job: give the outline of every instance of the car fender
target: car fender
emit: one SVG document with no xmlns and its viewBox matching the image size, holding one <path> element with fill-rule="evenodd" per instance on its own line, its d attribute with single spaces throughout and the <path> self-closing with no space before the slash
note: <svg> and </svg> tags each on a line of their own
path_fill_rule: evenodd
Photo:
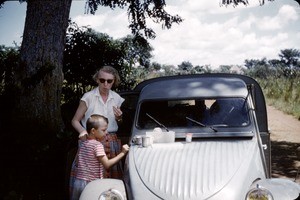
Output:
<svg viewBox="0 0 300 200">
<path fill-rule="evenodd" d="M 118 195 L 119 199 L 123 200 L 127 200 L 125 188 L 123 181 L 118 179 L 98 179 L 93 181 L 89 182 L 83 191 L 80 197 L 80 200 L 96 200 L 100 199 L 100 195 L 107 191 L 111 191 L 112 192 L 116 195 Z"/>
<path fill-rule="evenodd" d="M 267 190 L 271 193 L 274 199 L 275 200 L 295 200 L 300 199 L 300 186 L 299 184 L 288 179 L 278 178 L 273 178 L 269 179 L 263 179 L 258 181 L 254 184 L 253 184 L 251 189 L 258 188 L 266 189 Z"/>
</svg>

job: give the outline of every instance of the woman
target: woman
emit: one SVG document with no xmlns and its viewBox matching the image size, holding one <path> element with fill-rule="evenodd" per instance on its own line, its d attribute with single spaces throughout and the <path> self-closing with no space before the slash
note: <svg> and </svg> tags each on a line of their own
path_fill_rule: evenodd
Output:
<svg viewBox="0 0 300 200">
<path fill-rule="evenodd" d="M 121 142 L 117 137 L 116 133 L 118 129 L 118 123 L 122 121 L 122 112 L 120 108 L 124 100 L 121 96 L 111 89 L 117 87 L 120 82 L 120 78 L 117 70 L 110 66 L 103 66 L 94 74 L 93 79 L 98 83 L 98 87 L 84 94 L 80 101 L 79 105 L 75 114 L 72 120 L 72 125 L 79 134 L 79 138 L 84 139 L 87 134 L 86 127 L 86 122 L 89 117 L 93 114 L 97 114 L 102 115 L 108 118 L 109 124 L 107 129 L 108 133 L 102 141 L 101 141 L 105 147 L 105 151 L 109 159 L 113 158 L 120 153 L 121 149 Z M 121 165 L 116 164 L 105 173 L 105 178 L 122 178 L 122 172 Z"/>
</svg>

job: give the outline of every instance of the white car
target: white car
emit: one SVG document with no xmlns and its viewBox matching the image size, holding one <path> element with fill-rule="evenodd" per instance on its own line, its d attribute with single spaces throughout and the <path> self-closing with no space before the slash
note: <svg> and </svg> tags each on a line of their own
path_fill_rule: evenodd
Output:
<svg viewBox="0 0 300 200">
<path fill-rule="evenodd" d="M 122 94 L 126 98 L 124 110 L 124 124 L 120 129 L 120 133 L 130 132 L 129 139 L 122 139 L 126 142 L 130 141 L 131 147 L 125 163 L 124 180 L 105 179 L 91 182 L 83 192 L 80 199 L 84 200 L 103 199 L 156 200 L 290 200 L 300 199 L 300 185 L 290 180 L 271 178 L 271 155 L 270 134 L 268 130 L 266 106 L 262 91 L 258 83 L 253 79 L 244 75 L 222 74 L 203 74 L 199 75 L 186 75 L 156 78 L 142 82 L 132 92 Z"/>
</svg>

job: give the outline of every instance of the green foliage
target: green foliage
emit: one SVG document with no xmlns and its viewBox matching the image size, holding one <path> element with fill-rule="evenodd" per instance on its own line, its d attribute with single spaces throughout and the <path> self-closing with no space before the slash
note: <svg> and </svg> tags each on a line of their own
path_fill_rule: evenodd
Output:
<svg viewBox="0 0 300 200">
<path fill-rule="evenodd" d="M 119 88 L 121 90 L 127 90 L 131 89 L 136 85 L 139 80 L 140 75 L 139 70 L 147 71 L 147 70 L 150 66 L 150 58 L 152 57 L 151 53 L 153 49 L 150 45 L 147 40 L 146 41 L 143 37 L 137 36 L 128 36 L 119 40 L 122 45 L 122 50 L 124 53 L 124 60 L 122 69 L 120 71 L 120 75 L 122 79 L 122 81 Z"/>
<path fill-rule="evenodd" d="M 259 79 L 261 78 L 255 79 L 259 82 L 263 89 L 268 104 L 273 105 L 280 110 L 284 111 L 286 113 L 294 116 L 298 119 L 300 120 L 300 86 L 299 88 L 300 82 L 300 73 L 298 73 L 296 77 L 290 78 L 286 78 L 284 77 L 278 78 L 270 76 L 266 79 Z"/>
<path fill-rule="evenodd" d="M 281 62 L 287 66 L 287 67 L 292 69 L 295 68 L 300 68 L 300 64 L 299 60 L 300 56 L 300 51 L 295 49 L 284 49 L 286 50 L 281 50 L 281 54 L 280 52 L 279 57 L 281 58 Z"/>
<path fill-rule="evenodd" d="M 6 125 L 8 124 L 8 119 L 10 115 L 10 109 L 6 109 L 8 108 L 12 108 L 13 105 L 16 99 L 14 94 L 15 92 L 14 85 L 15 71 L 20 65 L 20 54 L 19 47 L 11 48 L 13 47 L 6 47 L 2 45 L 0 45 L 0 97 L 0 129 Z"/>
<path fill-rule="evenodd" d="M 246 59 L 245 62 L 245 66 L 246 68 L 251 70 L 251 69 L 256 67 L 259 66 L 263 66 L 268 64 L 267 60 L 268 59 L 264 58 L 260 60 L 256 59 Z"/>
<path fill-rule="evenodd" d="M 228 65 L 221 65 L 220 67 L 219 65 L 220 71 L 220 73 L 230 73 L 232 66 Z"/>
<path fill-rule="evenodd" d="M 81 95 L 92 87 L 96 85 L 91 76 L 96 72 L 96 69 L 104 65 L 112 65 L 119 70 L 121 67 L 121 63 L 118 61 L 122 58 L 122 53 L 120 50 L 120 45 L 107 35 L 106 34 L 96 33 L 91 29 L 85 27 L 79 28 L 74 24 L 71 25 L 68 30 L 67 38 L 64 55 L 64 64 L 63 68 L 64 76 L 63 98 L 65 102 L 69 101 L 78 100 Z M 74 92 L 72 95 L 72 91 Z"/>
<path fill-rule="evenodd" d="M 268 104 L 274 105 L 277 109 L 281 110 L 296 117 L 300 120 L 300 58 L 300 51 L 295 49 L 283 49 L 279 54 L 280 59 L 267 60 L 266 58 L 259 60 L 246 60 L 245 63 L 247 70 L 245 70 L 245 74 L 257 79 L 263 89 L 265 96 L 267 100 Z"/>
<path fill-rule="evenodd" d="M 259 78 L 263 79 L 263 78 L 265 79 L 270 76 L 272 76 L 276 77 L 277 70 L 268 65 L 258 65 L 252 68 L 247 71 L 246 70 L 247 75 L 251 76 L 252 77 Z"/>
<path fill-rule="evenodd" d="M 63 102 L 66 103 L 78 102 L 82 95 L 87 91 L 96 86 L 96 84 L 92 78 L 97 69 L 104 65 L 110 65 L 115 67 L 118 71 L 121 77 L 121 83 L 117 90 L 127 90 L 132 88 L 136 83 L 136 67 L 143 68 L 148 68 L 150 64 L 151 52 L 153 49 L 148 42 L 143 37 L 137 36 L 129 36 L 116 40 L 105 34 L 98 33 L 87 27 L 78 27 L 76 23 L 70 22 L 67 34 L 67 40 L 65 49 L 63 70 L 64 74 L 63 97 Z"/>
<path fill-rule="evenodd" d="M 231 5 L 236 6 L 240 4 L 247 5 L 249 4 L 249 1 L 247 0 L 221 0 L 221 5 L 226 5 L 224 6 Z M 262 6 L 265 2 L 265 0 L 259 0 L 259 1 Z M 273 0 L 267 0 L 270 1 L 275 1 Z"/>
<path fill-rule="evenodd" d="M 0 91 L 0 95 L 7 91 L 12 87 L 13 83 L 14 72 L 17 67 L 19 66 L 20 60 L 20 55 L 19 48 L 17 47 L 14 48 L 10 47 L 6 47 L 2 45 L 0 45 Z"/>
<path fill-rule="evenodd" d="M 183 61 L 182 63 L 178 65 L 178 70 L 180 71 L 184 71 L 188 72 L 192 70 L 193 66 L 191 62 L 187 61 Z"/>
<path fill-rule="evenodd" d="M 251 60 L 246 59 L 245 62 L 245 66 L 248 70 L 246 71 L 247 75 L 258 78 L 277 77 L 281 77 L 292 78 L 296 77 L 300 69 L 300 51 L 295 49 L 283 49 L 279 54 L 280 59 L 276 59 L 268 60 L 264 58 L 260 60 L 250 59 Z"/>
<path fill-rule="evenodd" d="M 143 1 L 121 0 L 112 0 L 114 1 L 106 0 L 88 0 L 87 3 L 88 4 L 87 8 L 87 12 L 94 14 L 98 7 L 99 6 L 107 6 L 113 9 L 117 7 L 123 8 L 128 6 L 127 12 L 130 24 L 129 26 L 134 36 L 144 36 L 147 38 L 155 38 L 155 33 L 152 29 L 147 27 L 147 19 L 151 19 L 157 23 L 162 23 L 162 27 L 170 29 L 173 23 L 179 24 L 184 20 L 180 16 L 176 15 L 171 15 L 165 11 L 165 7 L 166 5 L 164 0 L 153 0 Z"/>
<path fill-rule="evenodd" d="M 139 65 L 144 66 L 148 68 L 150 64 L 150 60 L 148 60 L 152 57 L 151 52 L 153 49 L 145 38 L 138 36 L 128 36 L 122 39 L 118 41 L 120 41 L 122 48 L 122 49 L 125 53 L 125 64 L 130 65 L 128 66 L 132 67 L 136 64 L 139 63 Z"/>
</svg>

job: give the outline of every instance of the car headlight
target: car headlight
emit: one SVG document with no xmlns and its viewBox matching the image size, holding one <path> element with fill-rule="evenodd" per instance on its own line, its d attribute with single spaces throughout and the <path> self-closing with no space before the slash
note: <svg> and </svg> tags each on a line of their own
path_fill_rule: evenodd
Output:
<svg viewBox="0 0 300 200">
<path fill-rule="evenodd" d="M 118 179 L 112 179 L 106 178 L 104 179 L 97 179 L 88 183 L 82 192 L 80 196 L 80 200 L 127 200 L 125 187 L 123 181 Z"/>
<path fill-rule="evenodd" d="M 115 189 L 112 189 L 105 191 L 101 193 L 98 199 L 99 200 L 125 200 L 125 199 L 121 193 L 121 192 Z"/>
<path fill-rule="evenodd" d="M 257 187 L 250 190 L 248 192 L 246 196 L 245 200 L 274 200 L 274 199 L 270 191 L 264 188 L 259 186 L 258 184 Z"/>
</svg>

